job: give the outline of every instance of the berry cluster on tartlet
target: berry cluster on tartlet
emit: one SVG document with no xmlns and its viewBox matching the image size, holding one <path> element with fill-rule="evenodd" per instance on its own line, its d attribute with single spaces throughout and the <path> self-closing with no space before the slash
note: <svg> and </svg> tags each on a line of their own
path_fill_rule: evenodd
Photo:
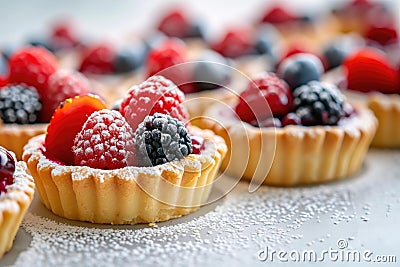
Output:
<svg viewBox="0 0 400 267">
<path fill-rule="evenodd" d="M 47 134 L 33 138 L 25 147 L 23 158 L 33 175 L 42 203 L 57 215 L 70 219 L 99 223 L 126 224 L 145 223 L 169 220 L 193 212 L 206 202 L 214 179 L 226 151 L 224 140 L 207 130 L 201 130 L 188 124 L 185 109 L 181 106 L 184 95 L 172 82 L 160 76 L 152 76 L 142 84 L 132 87 L 117 111 L 106 109 L 100 99 L 92 95 L 82 96 L 66 100 L 55 112 L 47 130 Z"/>
<path fill-rule="evenodd" d="M 330 34 L 325 34 L 332 31 L 332 27 L 331 23 L 322 17 L 321 14 L 314 14 L 307 12 L 296 10 L 288 4 L 282 3 L 277 3 L 268 6 L 262 14 L 262 15 L 256 23 L 260 25 L 273 25 L 281 34 L 283 44 L 289 45 L 297 43 L 300 43 L 312 48 L 318 47 L 320 44 L 324 43 L 331 38 Z"/>
<path fill-rule="evenodd" d="M 34 184 L 32 176 L 29 173 L 25 163 L 17 161 L 13 153 L 0 146 L 0 229 L 0 258 L 10 249 L 24 215 L 33 199 L 34 191 Z"/>
<path fill-rule="evenodd" d="M 204 108 L 208 106 L 212 101 L 224 101 L 232 96 L 232 93 L 224 88 L 232 83 L 235 78 L 233 74 L 233 69 L 230 61 L 217 52 L 210 50 L 196 50 L 191 48 L 179 39 L 169 38 L 154 46 L 149 52 L 145 65 L 145 76 L 149 77 L 153 75 L 162 75 L 173 81 L 185 93 L 186 101 L 184 104 L 188 111 L 190 118 L 195 118 L 202 115 Z"/>
<path fill-rule="evenodd" d="M 59 69 L 57 61 L 53 54 L 41 47 L 24 47 L 10 55 L 8 62 L 8 72 L 1 85 L 0 90 L 0 116 L 2 123 L 0 127 L 0 144 L 15 153 L 19 160 L 22 154 L 22 148 L 31 137 L 45 132 L 46 126 L 55 110 L 61 101 L 67 98 L 82 94 L 87 94 L 90 90 L 89 84 L 85 77 L 79 73 L 63 69 Z"/>
<path fill-rule="evenodd" d="M 267 73 L 255 78 L 241 94 L 239 99 L 223 104 L 216 104 L 207 109 L 202 123 L 202 127 L 212 129 L 219 135 L 223 136 L 230 150 L 222 165 L 230 174 L 250 180 L 255 179 L 269 185 L 290 186 L 304 184 L 314 184 L 344 178 L 356 172 L 360 167 L 376 130 L 377 124 L 376 119 L 370 111 L 361 106 L 351 106 L 335 85 L 318 81 L 320 73 L 315 62 L 315 58 L 305 54 L 300 54 L 283 62 L 282 66 L 278 73 L 286 82 L 273 73 Z"/>
<path fill-rule="evenodd" d="M 370 44 L 386 46 L 398 43 L 397 20 L 397 14 L 392 11 L 397 9 L 393 8 L 387 3 L 379 1 L 361 0 L 353 0 L 336 7 L 332 11 L 332 15 L 331 17 L 337 26 L 337 30 L 344 33 L 353 32 L 357 33 L 364 37 Z"/>
<path fill-rule="evenodd" d="M 350 54 L 343 63 L 343 67 L 330 75 L 335 79 L 343 82 L 339 85 L 343 88 L 350 99 L 366 104 L 374 113 L 378 120 L 379 124 L 376 134 L 372 142 L 372 146 L 387 148 L 400 148 L 400 113 L 400 73 L 399 62 L 392 63 L 389 59 L 390 54 L 387 54 L 380 50 L 368 47 Z M 396 61 L 395 56 L 391 59 Z"/>
<path fill-rule="evenodd" d="M 85 74 L 93 88 L 104 96 L 110 104 L 114 102 L 124 94 L 126 90 L 126 86 L 141 81 L 139 71 L 143 66 L 144 60 L 147 53 L 147 49 L 143 41 L 127 41 L 122 45 L 106 41 L 90 43 L 85 46 L 75 50 L 63 57 L 62 62 L 70 68 L 74 68 Z"/>
</svg>

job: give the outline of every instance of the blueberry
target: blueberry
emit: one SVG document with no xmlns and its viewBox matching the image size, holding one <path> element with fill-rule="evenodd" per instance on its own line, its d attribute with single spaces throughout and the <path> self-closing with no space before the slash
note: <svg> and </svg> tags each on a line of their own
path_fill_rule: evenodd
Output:
<svg viewBox="0 0 400 267">
<path fill-rule="evenodd" d="M 1 52 L 3 58 L 7 61 L 8 61 L 10 57 L 15 51 L 19 49 L 19 47 L 15 46 L 4 46 L 6 47 L 2 47 Z"/>
<path fill-rule="evenodd" d="M 292 90 L 313 80 L 319 81 L 324 69 L 321 60 L 317 57 L 311 54 L 301 53 L 300 54 L 296 54 L 286 59 L 279 65 L 277 73 L 278 73 L 278 76 L 286 81 Z"/>
<path fill-rule="evenodd" d="M 39 46 L 44 48 L 50 51 L 50 52 L 54 52 L 54 48 L 52 44 L 47 40 L 45 38 L 39 37 L 35 37 L 37 38 L 32 38 L 32 39 L 28 41 L 28 44 L 32 46 Z"/>
<path fill-rule="evenodd" d="M 312 14 L 305 14 L 299 17 L 299 21 L 305 23 L 314 23 L 315 21 L 315 19 Z"/>
<path fill-rule="evenodd" d="M 6 75 L 8 71 L 8 63 L 7 59 L 4 55 L 3 53 L 1 56 L 0 54 L 0 75 Z"/>
<path fill-rule="evenodd" d="M 334 45 L 336 44 L 331 44 L 324 50 L 323 55 L 326 60 L 328 64 L 328 69 L 336 68 L 337 67 L 341 65 L 345 58 L 347 53 L 341 47 Z"/>
<path fill-rule="evenodd" d="M 228 60 L 218 53 L 210 50 L 206 50 L 199 55 L 198 61 L 200 62 L 196 62 L 193 71 L 193 75 L 196 86 L 199 91 L 204 90 L 209 90 L 221 87 L 229 82 L 231 78 L 231 68 L 228 66 L 229 64 Z"/>
<path fill-rule="evenodd" d="M 168 37 L 163 33 L 159 31 L 154 31 L 156 32 L 153 32 L 149 35 L 144 38 L 144 41 L 143 39 L 146 49 L 146 53 L 152 49 L 156 47 L 160 44 L 164 42 Z"/>
<path fill-rule="evenodd" d="M 123 101 L 122 97 L 121 99 L 116 100 L 112 105 L 112 108 L 110 109 L 114 110 L 119 111 L 122 103 Z"/>
<path fill-rule="evenodd" d="M 364 45 L 364 41 L 360 37 L 352 35 L 347 36 L 342 36 L 331 43 L 323 50 L 323 55 L 326 60 L 328 64 L 328 68 L 331 69 L 340 66 L 348 55 L 354 51 L 358 48 Z"/>
<path fill-rule="evenodd" d="M 272 66 L 276 64 L 278 60 L 277 54 L 278 55 L 277 49 L 278 49 L 277 43 L 278 44 L 281 38 L 280 34 L 276 28 L 272 25 L 266 23 L 262 25 L 257 34 L 257 37 L 254 46 L 254 50 L 256 54 L 263 55 L 267 56 L 271 62 Z"/>
<path fill-rule="evenodd" d="M 191 25 L 187 36 L 185 37 L 192 38 L 199 38 L 204 39 L 204 27 L 203 23 L 199 20 L 197 21 L 196 21 Z"/>
<path fill-rule="evenodd" d="M 142 65 L 144 61 L 146 47 L 142 44 L 137 44 L 137 45 L 130 47 L 126 47 L 118 51 L 115 57 L 114 64 L 114 68 L 116 73 L 124 73 L 132 71 L 136 69 Z"/>
</svg>

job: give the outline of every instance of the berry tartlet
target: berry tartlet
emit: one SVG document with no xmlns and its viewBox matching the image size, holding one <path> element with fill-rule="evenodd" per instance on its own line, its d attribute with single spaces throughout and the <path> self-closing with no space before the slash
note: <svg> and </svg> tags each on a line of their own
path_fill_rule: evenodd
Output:
<svg viewBox="0 0 400 267">
<path fill-rule="evenodd" d="M 34 182 L 32 176 L 28 174 L 28 170 L 24 162 L 17 162 L 12 152 L 8 151 L 2 147 L 0 147 L 0 258 L 10 249 L 24 215 L 32 201 L 34 193 Z"/>
<path fill-rule="evenodd" d="M 400 73 L 391 63 L 387 54 L 373 48 L 364 48 L 348 56 L 344 62 L 342 68 L 333 73 L 336 80 L 344 79 L 343 86 L 349 98 L 366 104 L 374 113 L 378 120 L 379 124 L 376 134 L 372 142 L 373 146 L 385 148 L 400 148 Z"/>
<path fill-rule="evenodd" d="M 191 49 L 181 41 L 177 39 L 170 38 L 161 43 L 150 51 L 145 64 L 147 77 L 154 75 L 162 75 L 174 82 L 185 94 L 186 101 L 184 104 L 189 114 L 190 118 L 195 118 L 201 116 L 205 108 L 214 101 L 224 101 L 235 95 L 224 87 L 228 86 L 234 78 L 233 69 L 229 60 L 217 52 L 210 50 L 195 50 Z"/>
<path fill-rule="evenodd" d="M 194 38 L 203 39 L 204 37 L 204 32 L 203 25 L 199 19 L 197 19 L 186 12 L 187 10 L 181 7 L 175 7 L 168 12 L 163 15 L 158 24 L 157 29 L 161 32 L 170 37 L 173 37 L 187 39 L 196 39 Z"/>
<path fill-rule="evenodd" d="M 268 6 L 258 22 L 261 25 L 270 24 L 277 28 L 283 37 L 283 41 L 287 46 L 296 43 L 302 43 L 313 48 L 325 42 L 330 36 L 325 32 L 330 30 L 330 25 L 323 20 L 319 14 L 309 14 L 297 12 L 289 5 L 282 4 L 277 2 L 277 4 Z"/>
<path fill-rule="evenodd" d="M 90 91 L 89 83 L 83 75 L 77 72 L 63 69 L 58 69 L 58 64 L 54 55 L 43 48 L 39 47 L 24 47 L 12 54 L 9 59 L 8 64 L 8 75 L 6 83 L 0 87 L 0 117 L 1 121 L 0 132 L 0 145 L 16 153 L 17 159 L 21 159 L 23 147 L 31 137 L 44 133 L 54 111 L 58 107 L 59 103 L 68 98 L 83 94 L 88 94 Z"/>
<path fill-rule="evenodd" d="M 118 42 L 98 41 L 91 43 L 82 44 L 74 49 L 66 51 L 63 55 L 59 57 L 59 64 L 62 68 L 73 69 L 83 74 L 88 80 L 93 93 L 103 96 L 107 103 L 111 105 L 122 95 L 121 91 L 127 84 L 131 84 L 140 81 L 138 70 L 142 68 L 145 56 L 147 52 L 144 42 L 136 39 L 123 42 Z"/>
<path fill-rule="evenodd" d="M 369 110 L 358 106 L 354 108 L 347 102 L 335 85 L 312 80 L 295 88 L 290 88 L 286 82 L 282 80 L 273 73 L 265 73 L 250 82 L 247 89 L 241 93 L 240 98 L 227 104 L 215 104 L 205 111 L 205 117 L 202 121 L 202 126 L 213 130 L 219 135 L 223 136 L 230 150 L 222 165 L 229 174 L 269 185 L 284 186 L 290 186 L 306 184 L 313 184 L 345 178 L 354 173 L 360 168 L 367 150 L 375 133 L 377 123 L 375 118 Z"/>
<path fill-rule="evenodd" d="M 391 7 L 388 2 L 365 0 L 352 0 L 333 10 L 331 18 L 333 18 L 333 22 L 338 25 L 338 30 L 345 33 L 352 32 L 358 33 L 364 37 L 372 44 L 377 44 L 382 46 L 386 46 L 394 44 L 398 42 L 397 21 L 396 7 Z"/>
<path fill-rule="evenodd" d="M 186 113 L 182 106 L 183 94 L 173 83 L 160 76 L 153 76 L 142 84 L 131 88 L 120 106 L 119 110 L 107 110 L 101 100 L 92 96 L 82 96 L 67 100 L 55 112 L 47 130 L 47 134 L 34 137 L 25 147 L 23 158 L 34 177 L 42 203 L 55 214 L 68 219 L 110 224 L 131 224 L 164 221 L 193 212 L 206 202 L 221 162 L 227 150 L 224 140 L 209 130 L 201 130 L 186 123 Z"/>
</svg>

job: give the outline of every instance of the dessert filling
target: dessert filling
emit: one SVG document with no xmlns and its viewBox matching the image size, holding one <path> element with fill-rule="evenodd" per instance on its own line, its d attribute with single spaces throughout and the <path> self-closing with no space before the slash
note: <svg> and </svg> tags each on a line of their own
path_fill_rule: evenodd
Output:
<svg viewBox="0 0 400 267">
<path fill-rule="evenodd" d="M 15 159 L 11 154 L 11 153 L 2 147 L 0 147 L 0 195 L 7 192 L 7 187 L 15 182 L 14 181 L 13 175 L 15 171 Z"/>
</svg>

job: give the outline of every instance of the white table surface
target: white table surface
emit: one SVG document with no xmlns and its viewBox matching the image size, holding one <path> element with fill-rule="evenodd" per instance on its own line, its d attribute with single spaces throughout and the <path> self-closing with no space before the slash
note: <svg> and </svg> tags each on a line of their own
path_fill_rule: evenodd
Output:
<svg viewBox="0 0 400 267">
<path fill-rule="evenodd" d="M 399 247 L 400 243 L 400 151 L 380 150 L 373 149 L 369 153 L 361 171 L 355 176 L 345 180 L 319 186 L 301 187 L 292 189 L 263 187 L 251 195 L 248 191 L 248 183 L 242 182 L 226 197 L 201 209 L 193 214 L 167 222 L 157 224 L 162 233 L 172 228 L 176 238 L 161 241 L 164 235 L 151 234 L 144 245 L 139 239 L 132 250 L 133 255 L 138 251 L 142 252 L 142 258 L 128 257 L 117 263 L 123 266 L 209 266 L 248 266 L 272 264 L 283 264 L 277 260 L 263 262 L 258 259 L 259 250 L 268 247 L 277 251 L 282 249 L 289 253 L 293 250 L 299 251 L 312 250 L 320 255 L 325 250 L 334 249 L 339 251 L 337 242 L 348 243 L 348 249 L 362 253 L 368 250 L 374 253 L 372 258 L 378 255 L 394 255 L 398 263 L 387 263 L 387 266 L 397 266 L 400 259 Z M 154 230 L 146 225 L 126 226 L 104 226 L 66 220 L 54 215 L 44 207 L 36 197 L 30 208 L 23 227 L 19 230 L 13 248 L 0 262 L 0 266 L 12 265 L 18 262 L 17 266 L 59 266 L 62 262 L 67 266 L 110 266 L 114 264 L 98 260 L 93 260 L 96 254 L 86 254 L 82 251 L 66 254 L 64 249 L 57 246 L 53 247 L 54 251 L 44 252 L 39 245 L 33 244 L 30 235 L 24 230 L 33 218 L 35 227 L 44 222 L 39 216 L 53 220 L 66 226 L 78 226 L 74 232 L 83 233 L 87 228 L 94 229 L 134 230 L 137 234 L 146 228 Z M 354 262 L 333 262 L 327 258 L 319 264 L 326 265 L 354 266 Z M 160 244 L 159 250 L 148 251 L 149 241 Z M 190 243 L 189 248 L 202 248 L 198 252 L 181 246 L 186 242 Z M 175 247 L 175 253 L 165 253 L 165 247 Z M 386 266 L 381 263 L 368 263 L 368 266 Z M 316 264 L 305 261 L 300 264 L 305 266 Z M 119 251 L 111 249 L 117 259 Z M 224 189 L 220 187 L 214 189 L 214 193 Z M 56 239 L 63 236 L 51 233 Z M 190 260 L 189 264 L 176 260 Z M 141 245 L 145 246 L 145 250 L 138 250 Z M 39 255 L 45 255 L 49 257 L 40 259 Z M 34 233 L 39 231 L 29 229 Z M 289 266 L 294 263 L 288 261 Z"/>
</svg>

